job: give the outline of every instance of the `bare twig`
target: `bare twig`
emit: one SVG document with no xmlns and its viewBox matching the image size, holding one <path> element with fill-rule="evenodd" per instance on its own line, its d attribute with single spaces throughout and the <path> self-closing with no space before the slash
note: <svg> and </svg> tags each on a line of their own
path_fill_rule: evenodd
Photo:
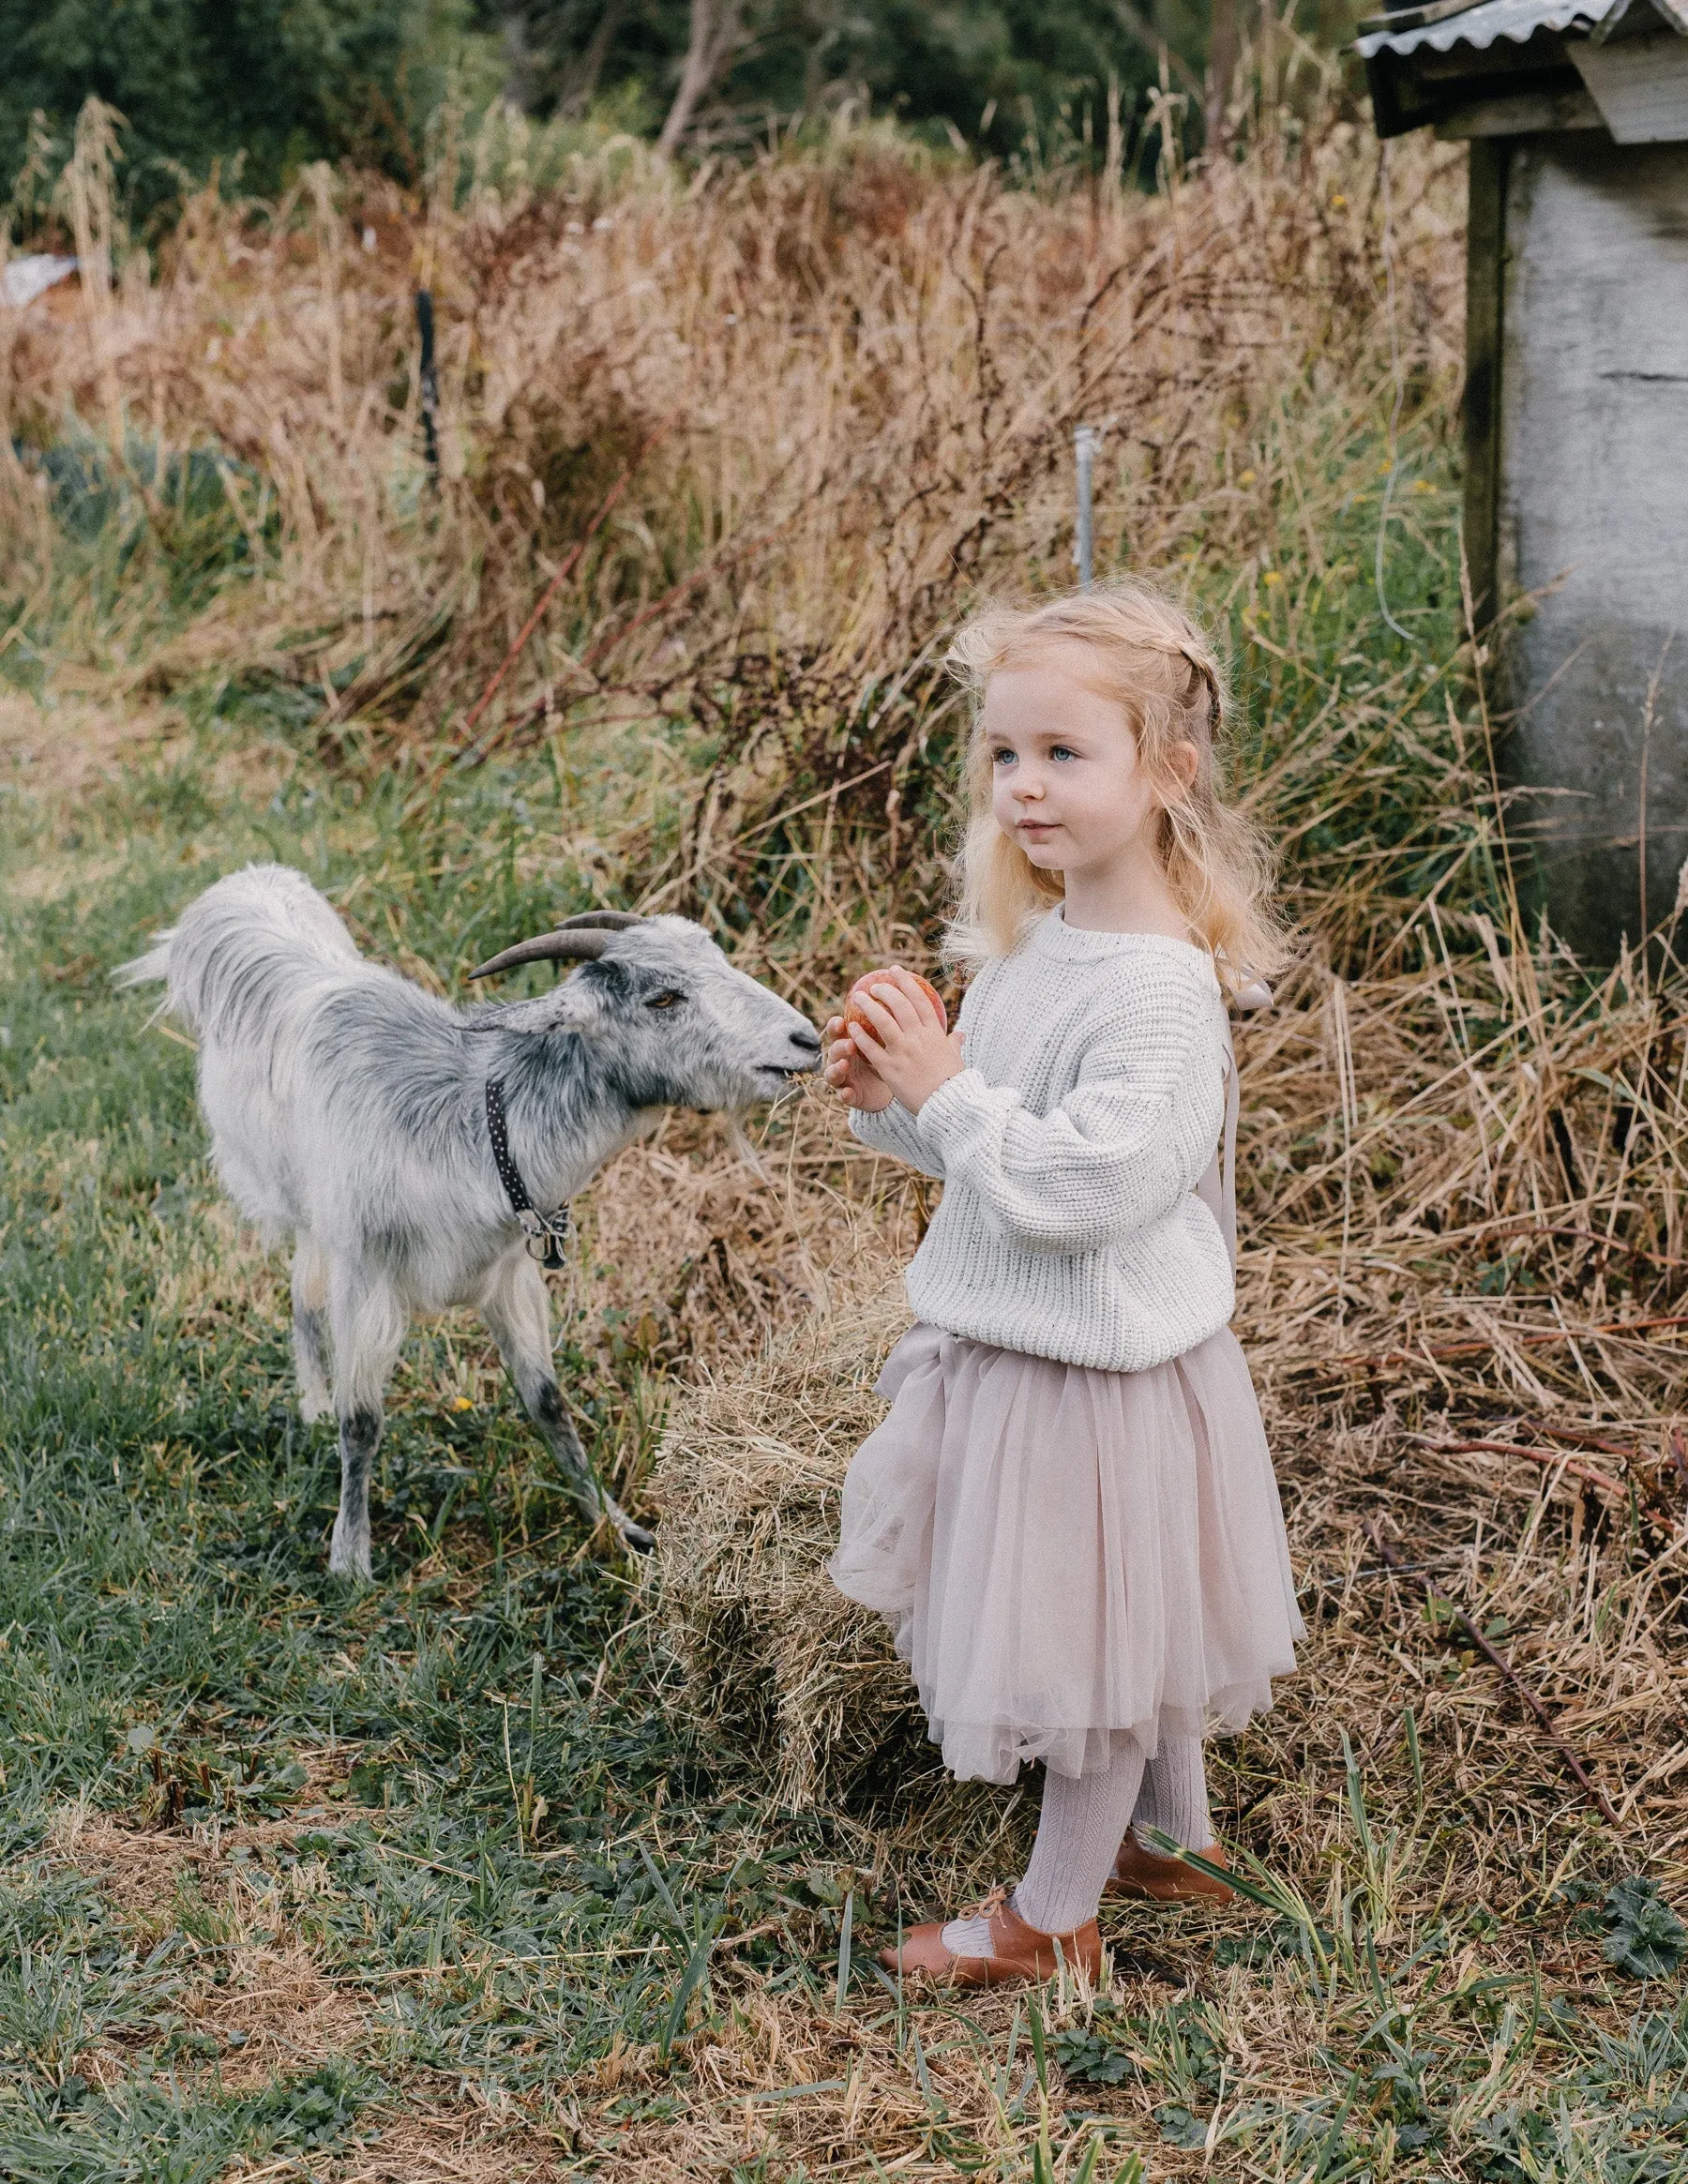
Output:
<svg viewBox="0 0 1688 2184">
<path fill-rule="evenodd" d="M 1312 1372 L 1376 1373 L 1396 1365 L 1423 1365 L 1427 1360 L 1447 1361 L 1496 1352 L 1501 1346 L 1492 1338 L 1426 1346 L 1419 1350 L 1392 1350 L 1368 1354 L 1352 1352 L 1327 1359 L 1310 1359 L 1304 1369 Z M 1688 1313 L 1602 1322 L 1587 1326 L 1517 1333 L 1511 1338 L 1522 1348 L 1608 1335 L 1626 1336 L 1645 1332 L 1688 1326 Z"/>
<path fill-rule="evenodd" d="M 1573 1445 L 1620 1457 L 1628 1461 L 1635 1455 L 1634 1449 L 1613 1439 L 1608 1436 L 1594 1434 L 1583 1428 L 1572 1427 L 1539 1422 L 1534 1428 L 1552 1438 L 1565 1441 Z M 1523 1422 L 1515 1420 L 1507 1422 L 1515 1424 Z"/>
<path fill-rule="evenodd" d="M 1499 1240 L 1524 1234 L 1558 1237 L 1585 1242 L 1601 1247 L 1605 1255 L 1645 1260 L 1660 1268 L 1677 1270 L 1688 1268 L 1688 1260 L 1661 1254 L 1614 1236 L 1605 1236 L 1586 1228 L 1531 1220 L 1504 1226 L 1485 1228 L 1485 1234 Z"/>
<path fill-rule="evenodd" d="M 1578 1464 L 1560 1452 L 1535 1449 L 1517 1444 L 1487 1439 L 1444 1440 L 1418 1434 L 1403 1437 L 1415 1445 L 1444 1453 L 1489 1453 L 1522 1457 L 1550 1469 L 1560 1469 L 1597 1486 L 1621 1499 L 1625 1498 L 1626 1488 L 1608 1475 Z"/>
<path fill-rule="evenodd" d="M 1538 1722 L 1545 1737 L 1565 1762 L 1574 1778 L 1610 1825 L 1619 1826 L 1618 1816 L 1603 1791 L 1589 1774 L 1577 1754 L 1560 1732 L 1543 1702 L 1459 1606 L 1436 1590 L 1428 1579 L 1421 1580 L 1425 1602 L 1454 1617 L 1476 1650 L 1498 1670 Z M 1406 1574 L 1405 1568 L 1372 1519 L 1366 1518 L 1363 1526 L 1383 1561 L 1396 1574 Z"/>
</svg>

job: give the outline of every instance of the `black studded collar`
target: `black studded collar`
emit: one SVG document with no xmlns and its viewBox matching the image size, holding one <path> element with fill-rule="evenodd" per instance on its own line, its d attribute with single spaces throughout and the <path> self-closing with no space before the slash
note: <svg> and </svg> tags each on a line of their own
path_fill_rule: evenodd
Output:
<svg viewBox="0 0 1688 2184">
<path fill-rule="evenodd" d="M 555 1271 L 565 1265 L 565 1249 L 571 1225 L 569 1205 L 566 1201 L 550 1215 L 536 1209 L 509 1149 L 502 1077 L 490 1077 L 486 1083 L 485 1103 L 488 1132 L 495 1166 L 512 1210 L 525 1233 L 527 1253 L 547 1270 Z"/>
</svg>

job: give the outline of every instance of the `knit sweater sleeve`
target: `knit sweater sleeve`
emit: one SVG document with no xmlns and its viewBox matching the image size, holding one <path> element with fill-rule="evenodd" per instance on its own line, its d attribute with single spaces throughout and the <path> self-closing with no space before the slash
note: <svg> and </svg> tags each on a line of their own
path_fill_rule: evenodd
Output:
<svg viewBox="0 0 1688 2184">
<path fill-rule="evenodd" d="M 1217 1022 L 1213 1000 L 1188 987 L 1162 987 L 1106 1025 L 1081 1063 L 1075 1088 L 1046 1116 L 1028 1111 L 1017 1088 L 992 1085 L 974 1068 L 950 1078 L 927 1099 L 916 1119 L 918 1133 L 950 1183 L 972 1191 L 1003 1234 L 1024 1248 L 1066 1253 L 1100 1250 L 1159 1219 L 1194 1187 L 1212 1158 L 1223 1109 L 1223 1078 L 1216 1050 L 1211 1073 L 1199 1066 Z"/>
<path fill-rule="evenodd" d="M 888 1107 L 875 1113 L 852 1108 L 848 1124 L 853 1136 L 869 1149 L 897 1159 L 928 1176 L 942 1181 L 945 1171 L 942 1155 L 923 1134 L 919 1119 L 894 1099 Z"/>
</svg>

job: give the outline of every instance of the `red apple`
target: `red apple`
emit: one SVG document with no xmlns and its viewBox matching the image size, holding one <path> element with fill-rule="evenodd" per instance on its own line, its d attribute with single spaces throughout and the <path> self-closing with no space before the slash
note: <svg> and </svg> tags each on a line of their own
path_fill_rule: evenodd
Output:
<svg viewBox="0 0 1688 2184">
<path fill-rule="evenodd" d="M 886 968 L 879 968 L 865 974 L 853 983 L 847 997 L 842 1014 L 846 1032 L 859 1023 L 866 1023 L 870 1035 L 877 1036 L 860 1003 L 860 999 L 877 984 L 895 983 Z M 915 980 L 935 1010 L 941 1027 L 947 1031 L 948 1019 L 944 1002 L 935 987 L 918 973 L 904 972 Z"/>
</svg>

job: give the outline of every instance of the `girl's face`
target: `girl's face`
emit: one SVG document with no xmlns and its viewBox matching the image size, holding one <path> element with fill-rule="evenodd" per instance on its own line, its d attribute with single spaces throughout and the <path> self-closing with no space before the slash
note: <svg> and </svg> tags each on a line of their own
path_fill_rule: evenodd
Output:
<svg viewBox="0 0 1688 2184">
<path fill-rule="evenodd" d="M 1102 872 L 1153 845 L 1154 822 L 1164 804 L 1140 761 L 1137 740 L 1120 705 L 1079 682 L 1088 647 L 1069 641 L 1029 662 L 990 674 L 979 721 L 992 766 L 994 817 L 1004 833 L 1019 845 L 1034 866 L 1073 875 Z M 1191 777 L 1198 762 L 1194 746 L 1183 743 L 1175 747 L 1174 761 L 1187 756 Z"/>
</svg>

